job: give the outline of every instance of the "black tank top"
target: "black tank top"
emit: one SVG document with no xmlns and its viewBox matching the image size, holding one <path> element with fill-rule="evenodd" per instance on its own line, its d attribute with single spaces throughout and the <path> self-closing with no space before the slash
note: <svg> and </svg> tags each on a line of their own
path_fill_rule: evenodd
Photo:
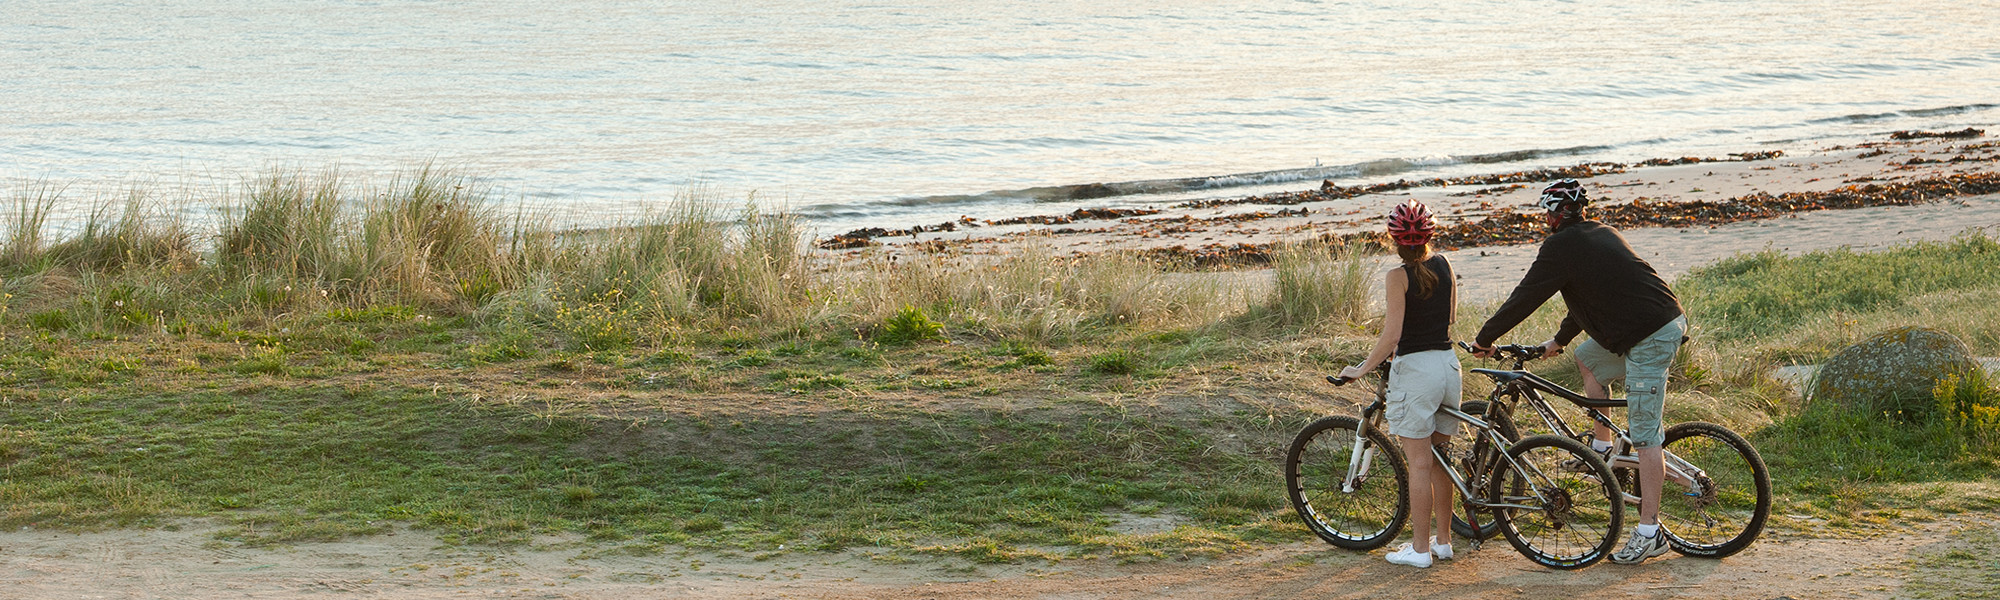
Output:
<svg viewBox="0 0 2000 600">
<path fill-rule="evenodd" d="M 1427 298 L 1418 298 L 1417 279 L 1412 266 L 1403 266 L 1409 283 L 1404 299 L 1405 307 L 1401 337 L 1395 354 L 1404 355 L 1425 351 L 1451 349 L 1449 329 L 1453 316 L 1451 302 L 1454 280 L 1450 264 L 1442 254 L 1436 254 L 1419 265 L 1437 274 L 1437 281 Z"/>
</svg>

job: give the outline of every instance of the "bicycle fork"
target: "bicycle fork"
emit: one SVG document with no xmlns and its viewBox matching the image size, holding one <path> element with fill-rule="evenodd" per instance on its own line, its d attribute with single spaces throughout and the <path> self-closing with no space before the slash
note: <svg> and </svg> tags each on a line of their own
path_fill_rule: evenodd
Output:
<svg viewBox="0 0 2000 600">
<path fill-rule="evenodd" d="M 1347 471 L 1341 482 L 1341 493 L 1353 494 L 1358 488 L 1360 474 L 1367 472 L 1372 465 L 1374 450 L 1366 436 L 1367 424 L 1365 420 L 1355 430 L 1356 438 L 1352 447 Z"/>
</svg>

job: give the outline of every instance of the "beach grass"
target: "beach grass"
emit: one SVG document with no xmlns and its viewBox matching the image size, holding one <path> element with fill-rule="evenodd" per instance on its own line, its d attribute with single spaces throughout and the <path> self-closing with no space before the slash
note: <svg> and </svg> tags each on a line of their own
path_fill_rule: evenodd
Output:
<svg viewBox="0 0 2000 600">
<path fill-rule="evenodd" d="M 879 252 L 836 261 L 811 250 L 796 216 L 687 194 L 646 215 L 588 231 L 553 228 L 549 217 L 498 214 L 477 181 L 425 167 L 375 187 L 330 174 L 273 173 L 247 184 L 212 232 L 171 217 L 174 202 L 141 192 L 100 203 L 82 228 L 51 228 L 60 187 L 23 187 L 0 225 L 0 499 L 0 527 L 150 527 L 198 517 L 226 522 L 228 542 L 293 543 L 419 527 L 462 544 L 520 543 L 546 533 L 575 533 L 638 553 L 680 547 L 767 553 L 850 549 L 981 562 L 1102 556 L 1136 559 L 1219 554 L 1266 542 L 1309 539 L 1285 502 L 1278 465 L 1293 432 L 1362 398 L 1316 380 L 1365 355 L 1379 309 L 1370 258 L 1338 248 L 1300 246 L 1278 254 L 1274 289 L 1254 294 L 1224 273 L 1190 271 L 1124 254 L 1075 257 L 1033 242 L 1008 257 Z M 1698 339 L 1675 369 L 1668 418 L 1722 422 L 1753 437 L 1776 472 L 1785 528 L 1856 530 L 2000 505 L 1991 437 L 1946 421 L 1891 421 L 1806 407 L 1767 374 L 1772 366 L 1819 359 L 1879 328 L 1920 323 L 1952 331 L 1985 355 L 2000 349 L 1982 269 L 1994 242 L 1978 236 L 1881 252 L 1739 256 L 1679 281 Z M 1547 306 L 1519 328 L 1521 335 L 1554 332 L 1559 307 Z M 1466 339 L 1492 307 L 1462 306 L 1455 334 Z M 1781 294 L 1809 283 L 1819 290 L 1809 311 Z M 1575 367 L 1553 360 L 1535 369 L 1572 384 Z"/>
</svg>

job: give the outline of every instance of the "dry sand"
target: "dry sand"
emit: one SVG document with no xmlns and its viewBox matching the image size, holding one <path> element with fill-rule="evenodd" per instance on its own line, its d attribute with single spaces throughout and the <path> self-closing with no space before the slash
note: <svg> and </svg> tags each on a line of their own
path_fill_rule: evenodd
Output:
<svg viewBox="0 0 2000 600">
<path fill-rule="evenodd" d="M 1388 209 L 1411 198 L 1431 206 L 1445 225 L 1480 219 L 1501 209 L 1528 209 L 1546 180 L 1528 184 L 1424 186 L 1348 198 L 1290 204 L 1248 202 L 1205 208 L 1165 208 L 1160 213 L 1120 219 L 1088 219 L 1062 223 L 967 226 L 968 217 L 953 231 L 928 231 L 873 239 L 892 253 L 943 248 L 974 255 L 1008 253 L 1025 241 L 1048 244 L 1077 253 L 1267 243 L 1378 229 Z M 1651 202 L 1719 202 L 1758 193 L 1821 192 L 1857 185 L 1906 182 L 1953 174 L 2000 171 L 2000 148 L 1985 146 L 1990 137 L 1968 139 L 1926 139 L 1869 142 L 1762 160 L 1711 162 L 1666 166 L 1634 166 L 1624 171 L 1579 179 L 1589 191 L 1595 207 L 1608 207 L 1642 199 Z M 1912 159 L 1933 162 L 1911 165 Z M 850 256 L 870 251 L 852 250 Z"/>
<path fill-rule="evenodd" d="M 425 599 L 461 598 L 602 599 L 623 598 L 1036 599 L 1463 598 L 1739 598 L 1754 599 L 1884 598 L 1904 596 L 1912 572 L 1955 563 L 1947 554 L 1991 558 L 2000 552 L 1994 537 L 1963 534 L 2000 527 L 2000 517 L 1982 515 L 1910 526 L 1906 531 L 1865 540 L 1788 538 L 1770 532 L 1740 555 L 1719 561 L 1671 554 L 1638 566 L 1600 565 L 1579 571 L 1554 571 L 1533 566 L 1498 539 L 1473 552 L 1460 541 L 1460 558 L 1425 571 L 1382 562 L 1380 550 L 1358 554 L 1314 542 L 1272 546 L 1228 557 L 1122 564 L 1110 559 L 1077 560 L 1054 564 L 974 565 L 947 559 L 884 559 L 861 550 L 832 555 L 784 555 L 766 560 L 732 554 L 670 552 L 630 555 L 604 545 L 547 539 L 530 547 L 495 550 L 441 546 L 435 538 L 419 532 L 271 548 L 245 548 L 212 539 L 213 531 L 195 523 L 181 529 L 91 533 L 17 532 L 0 533 L 0 599 L 100 598 L 113 599 L 374 597 Z M 1970 564 L 1932 576 L 1994 580 L 1999 565 Z"/>
<path fill-rule="evenodd" d="M 1068 223 L 972 227 L 875 238 L 882 247 L 844 252 L 848 256 L 945 250 L 972 256 L 1005 256 L 1028 244 L 1043 244 L 1074 253 L 1265 244 L 1379 229 L 1388 209 L 1412 197 L 1432 207 L 1445 225 L 1482 219 L 1496 210 L 1527 207 L 1537 196 L 1540 185 L 1504 186 L 1469 185 L 1412 188 L 1391 193 L 1293 205 L 1235 204 L 1212 208 L 1172 209 L 1144 217 L 1076 221 Z M 2000 148 L 1967 149 L 1991 138 L 1881 141 L 1759 161 L 1736 161 L 1633 168 L 1623 172 L 1582 179 L 1597 206 L 1613 206 L 1643 199 L 1649 202 L 1719 202 L 1758 193 L 1819 192 L 1855 185 L 1907 182 L 1945 175 L 2000 171 Z M 2000 195 L 1958 197 L 1918 205 L 1796 212 L 1782 217 L 1691 228 L 1649 227 L 1623 229 L 1630 244 L 1670 279 L 1691 268 L 1736 254 L 1772 249 L 1792 254 L 1846 247 L 1864 251 L 1914 241 L 1947 239 L 1965 230 L 2000 225 Z M 1467 301 L 1480 302 L 1502 299 L 1533 259 L 1538 243 L 1460 249 L 1448 252 L 1464 282 L 1460 292 Z M 1269 269 L 1245 268 L 1228 273 L 1246 285 L 1269 285 Z M 1907 165 L 1913 159 L 1946 161 L 1958 155 L 1978 160 Z"/>
</svg>

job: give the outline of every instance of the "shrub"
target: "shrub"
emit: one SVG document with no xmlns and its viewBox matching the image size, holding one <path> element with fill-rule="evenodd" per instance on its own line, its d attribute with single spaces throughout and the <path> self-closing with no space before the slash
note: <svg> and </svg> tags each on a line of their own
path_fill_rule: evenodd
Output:
<svg viewBox="0 0 2000 600">
<path fill-rule="evenodd" d="M 30 324 L 36 328 L 53 332 L 67 331 L 75 326 L 75 321 L 68 311 L 61 309 L 53 309 L 29 314 Z"/>
<path fill-rule="evenodd" d="M 81 231 L 49 248 L 48 253 L 56 263 L 99 272 L 112 272 L 134 266 L 191 264 L 195 261 L 194 237 L 179 218 L 166 214 L 155 214 L 149 205 L 150 196 L 135 189 L 123 202 L 104 202 L 97 205 L 88 215 Z"/>
<path fill-rule="evenodd" d="M 46 241 L 44 237 L 47 222 L 61 195 L 61 187 L 47 182 L 23 186 L 14 193 L 7 217 L 3 223 L 6 227 L 4 237 L 0 237 L 0 264 L 13 269 L 33 269 L 46 266 Z"/>
<path fill-rule="evenodd" d="M 285 352 L 281 348 L 265 347 L 259 349 L 249 356 L 238 362 L 235 367 L 238 372 L 247 375 L 260 374 L 278 376 L 283 376 L 289 374 L 290 370 Z"/>
<path fill-rule="evenodd" d="M 334 266 L 340 229 L 341 187 L 339 176 L 331 171 L 316 178 L 295 171 L 290 173 L 273 173 L 257 181 L 239 206 L 224 213 L 224 221 L 217 249 L 220 260 L 225 264 L 253 272 L 278 274 L 315 280 L 327 279 Z"/>
<path fill-rule="evenodd" d="M 1990 448 L 2000 445 L 2000 390 L 1996 390 L 1983 369 L 1973 369 L 1960 374 L 1949 376 L 1939 381 L 1933 393 L 1939 415 L 1947 425 L 1967 440 L 1979 446 Z"/>
<path fill-rule="evenodd" d="M 1134 373 L 1138 370 L 1140 358 L 1135 352 L 1128 350 L 1116 350 L 1095 355 L 1089 359 L 1088 370 L 1096 373 L 1110 375 L 1129 375 Z"/>
<path fill-rule="evenodd" d="M 573 300 L 557 300 L 554 321 L 556 327 L 568 335 L 577 349 L 585 351 L 597 351 L 623 349 L 632 346 L 639 337 L 637 330 L 643 325 L 630 303 L 624 299 L 616 287 L 595 296 Z"/>
<path fill-rule="evenodd" d="M 1288 244 L 1277 251 L 1274 258 L 1275 292 L 1266 306 L 1285 326 L 1312 327 L 1330 322 L 1347 325 L 1358 324 L 1368 316 L 1371 302 L 1368 294 L 1371 288 L 1368 265 L 1370 261 L 1355 249 L 1318 243 Z"/>
<path fill-rule="evenodd" d="M 902 344 L 923 341 L 944 339 L 943 325 L 931 319 L 922 309 L 907 304 L 899 312 L 887 319 L 873 337 L 879 342 L 889 344 Z"/>
<path fill-rule="evenodd" d="M 1010 342 L 1001 349 L 1002 353 L 1012 357 L 1009 361 L 991 367 L 995 370 L 1005 370 L 1026 367 L 1035 367 L 1046 366 L 1054 364 L 1054 359 L 1044 351 L 1039 349 Z"/>
</svg>

